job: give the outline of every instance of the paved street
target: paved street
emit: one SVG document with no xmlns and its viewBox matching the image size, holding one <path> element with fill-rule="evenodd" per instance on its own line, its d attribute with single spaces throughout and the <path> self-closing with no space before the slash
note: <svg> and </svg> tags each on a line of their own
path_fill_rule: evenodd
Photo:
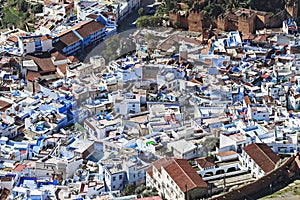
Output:
<svg viewBox="0 0 300 200">
<path fill-rule="evenodd" d="M 136 27 L 133 23 L 137 20 L 139 16 L 138 11 L 139 8 L 130 13 L 125 19 L 123 19 L 118 25 L 118 34 L 119 34 L 121 38 L 127 38 L 129 35 L 134 33 L 137 28 Z M 103 41 L 92 49 L 89 53 L 85 55 L 80 55 L 85 59 L 81 59 L 85 62 L 89 62 L 89 58 L 93 56 L 100 55 L 101 55 L 101 53 L 105 48 L 105 41 Z M 154 0 L 141 0 L 141 8 L 142 6 L 145 10 L 146 11 L 148 10 L 147 6 L 152 4 L 156 1 Z"/>
<path fill-rule="evenodd" d="M 118 28 L 118 33 L 120 33 L 127 30 L 133 29 L 137 28 L 136 27 L 133 23 L 137 20 L 139 16 L 138 11 L 139 8 L 135 10 L 132 13 L 119 23 Z M 141 7 L 143 7 L 146 14 L 148 12 L 149 8 L 147 8 L 147 6 L 152 4 L 155 3 L 155 0 L 141 0 Z"/>
</svg>

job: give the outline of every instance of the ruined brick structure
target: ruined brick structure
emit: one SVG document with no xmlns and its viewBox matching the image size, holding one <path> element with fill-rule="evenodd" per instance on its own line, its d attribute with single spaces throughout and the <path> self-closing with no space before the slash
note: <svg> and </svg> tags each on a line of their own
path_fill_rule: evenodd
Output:
<svg viewBox="0 0 300 200">
<path fill-rule="evenodd" d="M 188 27 L 188 14 L 183 12 L 178 12 L 170 11 L 169 14 L 169 19 L 171 23 L 171 25 L 175 27 L 176 26 L 178 25 L 179 28 L 187 29 Z"/>
<path fill-rule="evenodd" d="M 188 27 L 189 31 L 200 32 L 202 32 L 204 27 L 203 26 L 204 15 L 202 11 L 194 10 L 190 10 L 188 18 Z"/>
<path fill-rule="evenodd" d="M 254 33 L 255 31 L 255 25 L 256 13 L 250 10 L 248 13 L 243 12 L 243 13 L 238 16 L 238 31 L 239 31 L 246 34 L 250 33 Z"/>
<path fill-rule="evenodd" d="M 233 30 L 237 30 L 238 28 L 238 20 L 237 16 L 233 13 L 231 12 L 229 12 L 223 15 L 220 15 L 217 19 L 217 27 L 222 30 L 230 31 Z"/>
<path fill-rule="evenodd" d="M 298 0 L 290 0 L 290 2 L 285 5 L 285 9 L 280 12 L 275 14 L 262 11 L 253 10 L 249 9 L 241 8 L 234 12 L 229 11 L 217 17 L 216 19 L 205 16 L 203 12 L 199 7 L 195 6 L 183 15 L 182 11 L 174 12 L 170 12 L 170 21 L 172 25 L 176 24 L 180 24 L 180 28 L 184 28 L 190 31 L 199 32 L 203 32 L 203 30 L 211 27 L 226 31 L 238 30 L 244 34 L 255 33 L 256 30 L 267 28 L 279 27 L 282 25 L 282 21 L 290 17 L 297 18 L 298 14 L 299 5 Z M 273 0 L 272 4 L 279 2 L 279 0 Z M 202 2 L 202 4 L 205 0 L 200 1 Z"/>
</svg>

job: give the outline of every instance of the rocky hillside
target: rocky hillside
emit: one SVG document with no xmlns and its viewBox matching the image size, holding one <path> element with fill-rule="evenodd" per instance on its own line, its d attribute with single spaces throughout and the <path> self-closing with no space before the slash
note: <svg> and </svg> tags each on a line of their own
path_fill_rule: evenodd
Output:
<svg viewBox="0 0 300 200">
<path fill-rule="evenodd" d="M 0 29 L 9 28 L 13 26 L 26 30 L 27 29 L 31 29 L 30 24 L 34 24 L 34 20 L 35 20 L 34 14 L 37 13 L 42 12 L 43 6 L 42 4 L 36 3 L 31 3 L 25 0 L 0 0 Z"/>
</svg>

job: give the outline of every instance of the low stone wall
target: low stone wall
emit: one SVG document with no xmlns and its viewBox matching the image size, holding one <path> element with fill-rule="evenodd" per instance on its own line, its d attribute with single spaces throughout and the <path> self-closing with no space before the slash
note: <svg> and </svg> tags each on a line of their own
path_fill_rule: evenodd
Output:
<svg viewBox="0 0 300 200">
<path fill-rule="evenodd" d="M 251 199 L 257 199 L 270 194 L 286 186 L 290 183 L 300 175 L 299 171 L 299 167 L 294 159 L 300 159 L 293 156 L 284 163 L 282 165 L 263 177 L 259 179 L 254 182 L 233 190 L 227 193 L 211 198 L 213 200 L 222 200 L 226 199 L 230 200 Z"/>
</svg>

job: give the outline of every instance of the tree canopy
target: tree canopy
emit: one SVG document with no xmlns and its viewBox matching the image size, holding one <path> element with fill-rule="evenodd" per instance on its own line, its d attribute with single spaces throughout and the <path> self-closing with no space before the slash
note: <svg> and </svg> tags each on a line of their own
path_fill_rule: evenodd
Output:
<svg viewBox="0 0 300 200">
<path fill-rule="evenodd" d="M 212 17 L 216 17 L 225 12 L 229 10 L 235 11 L 239 8 L 250 8 L 254 10 L 258 10 L 275 13 L 280 11 L 284 9 L 284 4 L 288 4 L 293 7 L 295 0 L 207 0 L 201 3 L 196 0 L 182 0 L 180 1 L 164 0 L 157 10 L 157 14 L 162 15 L 168 15 L 170 11 L 187 10 L 192 9 L 190 8 L 195 8 L 199 10 L 203 10 L 207 16 Z M 178 2 L 184 3 L 179 5 Z"/>
<path fill-rule="evenodd" d="M 162 17 L 156 16 L 143 16 L 139 18 L 138 18 L 136 22 L 136 26 L 139 28 L 154 27 L 158 27 L 156 26 L 160 25 L 161 21 L 162 21 Z"/>
</svg>

